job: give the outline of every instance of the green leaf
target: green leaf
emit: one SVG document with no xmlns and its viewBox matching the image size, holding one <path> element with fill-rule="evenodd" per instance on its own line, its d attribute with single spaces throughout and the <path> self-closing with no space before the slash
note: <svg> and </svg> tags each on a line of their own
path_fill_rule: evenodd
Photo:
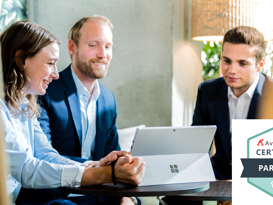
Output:
<svg viewBox="0 0 273 205">
<path fill-rule="evenodd" d="M 0 32 L 4 31 L 6 28 L 16 21 L 25 20 L 27 19 L 26 10 L 26 0 L 2 0 L 2 2 L 0 14 Z"/>
<path fill-rule="evenodd" d="M 203 76 L 203 80 L 207 80 L 215 78 L 219 76 L 220 57 L 222 48 L 222 46 L 219 42 L 218 46 L 214 41 L 213 46 L 210 46 L 210 42 L 207 42 L 206 45 L 203 41 L 203 51 L 205 52 L 206 56 L 207 63 L 203 63 L 203 70 L 202 74 Z M 217 56 L 215 59 L 215 55 Z"/>
</svg>

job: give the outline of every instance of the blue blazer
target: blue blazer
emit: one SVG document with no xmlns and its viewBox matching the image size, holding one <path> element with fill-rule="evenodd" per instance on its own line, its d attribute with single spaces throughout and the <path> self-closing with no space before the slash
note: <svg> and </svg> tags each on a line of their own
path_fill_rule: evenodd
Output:
<svg viewBox="0 0 273 205">
<path fill-rule="evenodd" d="M 53 80 L 50 84 L 45 95 L 38 98 L 42 109 L 41 115 L 39 119 L 40 124 L 49 141 L 51 141 L 53 146 L 60 154 L 77 161 L 82 162 L 86 161 L 86 159 L 81 159 L 81 144 L 78 137 L 82 135 L 82 132 L 80 105 L 78 93 L 72 75 L 70 65 L 66 69 L 59 73 L 59 80 Z M 116 119 L 117 115 L 115 98 L 111 91 L 110 91 L 99 83 L 101 92 L 96 104 L 96 125 L 95 148 L 93 160 L 98 160 L 102 158 L 112 151 L 115 150 L 121 150 L 118 141 L 118 135 L 116 125 Z"/>
<path fill-rule="evenodd" d="M 197 98 L 196 105 L 193 117 L 193 121 L 192 125 L 217 125 L 217 130 L 215 136 L 216 154 L 211 158 L 213 167 L 216 175 L 216 179 L 231 179 L 231 169 L 228 173 L 226 169 L 230 169 L 231 153 L 231 146 L 230 123 L 229 115 L 228 98 L 228 88 L 223 77 L 211 80 L 204 82 L 199 85 Z M 259 72 L 260 77 L 259 81 L 253 95 L 248 112 L 247 119 L 256 119 L 258 108 L 258 103 L 261 96 L 268 95 L 263 92 L 263 87 L 265 82 L 269 81 L 269 77 L 260 73 Z"/>
</svg>

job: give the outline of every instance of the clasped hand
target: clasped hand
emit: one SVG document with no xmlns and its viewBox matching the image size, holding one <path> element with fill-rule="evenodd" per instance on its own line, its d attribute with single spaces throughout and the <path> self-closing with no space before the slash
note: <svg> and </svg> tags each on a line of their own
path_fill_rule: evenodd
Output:
<svg viewBox="0 0 273 205">
<path fill-rule="evenodd" d="M 107 155 L 107 156 L 103 158 L 98 162 L 92 162 L 88 165 L 95 167 L 100 167 L 109 166 L 112 162 L 117 160 L 116 164 L 115 165 L 115 173 L 117 182 L 126 183 L 135 185 L 139 185 L 144 175 L 146 164 L 141 157 L 132 157 L 131 153 L 124 151 L 112 151 L 112 152 Z"/>
</svg>

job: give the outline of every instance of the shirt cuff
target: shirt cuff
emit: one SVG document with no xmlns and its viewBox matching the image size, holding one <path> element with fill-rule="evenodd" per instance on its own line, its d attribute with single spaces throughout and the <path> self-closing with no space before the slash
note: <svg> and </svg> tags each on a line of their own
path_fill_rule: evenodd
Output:
<svg viewBox="0 0 273 205">
<path fill-rule="evenodd" d="M 77 164 L 73 164 L 75 165 L 64 165 L 62 170 L 61 185 L 63 187 L 79 187 L 81 183 L 82 176 L 84 172 L 85 168 L 84 166 L 81 166 Z"/>
<path fill-rule="evenodd" d="M 84 164 L 73 160 L 68 159 L 66 163 L 64 164 L 67 165 L 73 165 L 78 164 L 76 165 L 80 165 Z"/>
</svg>

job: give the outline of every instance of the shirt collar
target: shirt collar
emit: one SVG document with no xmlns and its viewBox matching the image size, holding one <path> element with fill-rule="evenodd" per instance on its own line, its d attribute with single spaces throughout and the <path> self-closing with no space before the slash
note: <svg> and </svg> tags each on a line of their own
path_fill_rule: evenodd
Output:
<svg viewBox="0 0 273 205">
<path fill-rule="evenodd" d="M 249 87 L 247 91 L 244 91 L 246 92 L 242 94 L 245 95 L 249 96 L 250 99 L 252 99 L 254 92 L 259 80 L 259 72 L 257 72 L 257 75 L 255 80 L 251 86 Z M 234 94 L 230 87 L 228 87 L 228 97 L 232 97 L 230 96 L 237 98 Z"/>
<path fill-rule="evenodd" d="M 90 95 L 90 94 L 86 88 L 80 80 L 75 73 L 73 69 L 72 65 L 71 63 L 71 68 L 72 76 L 76 86 L 79 96 L 81 96 L 86 99 L 88 100 Z M 95 80 L 95 84 L 93 90 L 93 92 L 91 98 L 90 102 L 91 101 L 96 101 L 98 98 L 100 94 L 100 89 L 99 84 L 97 80 Z"/>
</svg>

